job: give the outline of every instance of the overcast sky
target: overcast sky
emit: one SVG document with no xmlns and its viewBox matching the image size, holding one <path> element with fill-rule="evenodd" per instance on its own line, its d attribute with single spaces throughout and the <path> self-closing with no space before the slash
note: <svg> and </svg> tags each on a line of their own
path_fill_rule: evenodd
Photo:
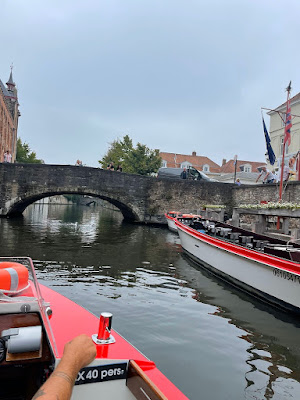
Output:
<svg viewBox="0 0 300 400">
<path fill-rule="evenodd" d="M 14 80 L 18 88 L 21 115 L 18 135 L 47 163 L 74 164 L 79 157 L 88 166 L 98 166 L 97 161 L 106 153 L 111 142 L 128 134 L 133 140 L 162 151 L 190 154 L 194 151 L 220 164 L 223 158 L 230 159 L 236 154 L 240 160 L 265 161 L 265 145 L 261 119 L 261 107 L 274 108 L 286 100 L 285 88 L 292 79 L 292 96 L 300 92 L 300 53 L 299 48 L 300 26 L 300 0 L 260 0 L 102 0 L 0 0 L 0 26 L 1 48 L 0 79 L 5 83 L 8 79 L 12 61 Z M 269 119 L 266 115 L 266 122 L 269 127 Z"/>
</svg>

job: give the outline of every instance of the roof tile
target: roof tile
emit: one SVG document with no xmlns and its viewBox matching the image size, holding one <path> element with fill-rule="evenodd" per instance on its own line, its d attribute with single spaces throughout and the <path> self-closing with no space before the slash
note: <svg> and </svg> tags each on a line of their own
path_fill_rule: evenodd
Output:
<svg viewBox="0 0 300 400">
<path fill-rule="evenodd" d="M 202 170 L 204 165 L 209 165 L 210 171 L 212 173 L 216 173 L 220 171 L 220 166 L 207 157 L 203 156 L 192 155 L 188 155 L 172 153 L 164 152 L 160 152 L 160 157 L 167 162 L 168 167 L 180 167 L 181 164 L 186 161 L 190 163 L 195 168 L 199 170 Z"/>
</svg>

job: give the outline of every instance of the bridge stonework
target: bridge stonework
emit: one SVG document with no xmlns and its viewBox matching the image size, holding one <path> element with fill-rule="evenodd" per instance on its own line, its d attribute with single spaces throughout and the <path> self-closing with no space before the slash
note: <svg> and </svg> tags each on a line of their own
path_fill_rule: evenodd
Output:
<svg viewBox="0 0 300 400">
<path fill-rule="evenodd" d="M 164 221 L 163 214 L 171 209 L 187 211 L 200 209 L 206 203 L 224 204 L 231 195 L 230 185 L 206 183 L 202 184 L 193 181 L 169 180 L 104 170 L 98 168 L 82 167 L 63 165 L 33 164 L 0 164 L 0 216 L 13 216 L 22 214 L 28 205 L 42 198 L 62 194 L 76 194 L 94 196 L 108 201 L 120 209 L 125 219 L 136 222 L 145 223 L 149 222 L 158 223 Z"/>
<path fill-rule="evenodd" d="M 0 217 L 19 215 L 23 213 L 27 206 L 42 198 L 62 194 L 76 194 L 94 196 L 108 201 L 120 209 L 125 219 L 140 223 L 165 223 L 164 213 L 172 209 L 189 212 L 195 212 L 201 209 L 205 204 L 224 204 L 230 214 L 233 207 L 241 204 L 258 203 L 262 200 L 274 200 L 278 188 L 274 185 L 244 186 L 239 187 L 235 185 L 215 182 L 202 183 L 195 181 L 161 179 L 94 168 L 63 165 L 33 164 L 0 164 Z M 289 183 L 284 195 L 284 200 L 297 201 L 300 197 L 300 183 Z"/>
</svg>

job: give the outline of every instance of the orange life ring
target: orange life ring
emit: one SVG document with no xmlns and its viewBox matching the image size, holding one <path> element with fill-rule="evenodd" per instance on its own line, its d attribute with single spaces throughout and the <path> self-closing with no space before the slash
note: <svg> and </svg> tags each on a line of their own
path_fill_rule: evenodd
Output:
<svg viewBox="0 0 300 400">
<path fill-rule="evenodd" d="M 23 265 L 19 263 L 15 262 L 0 262 L 0 292 L 7 294 L 18 294 L 29 286 L 29 272 L 27 268 Z"/>
</svg>

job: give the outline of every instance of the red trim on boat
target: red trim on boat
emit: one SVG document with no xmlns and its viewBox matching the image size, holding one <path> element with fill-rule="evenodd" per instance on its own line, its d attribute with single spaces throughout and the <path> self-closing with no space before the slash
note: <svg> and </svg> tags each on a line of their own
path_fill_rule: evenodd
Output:
<svg viewBox="0 0 300 400">
<path fill-rule="evenodd" d="M 187 233 L 204 242 L 208 243 L 212 246 L 220 248 L 226 251 L 231 252 L 243 257 L 249 258 L 259 263 L 267 264 L 269 266 L 287 271 L 295 274 L 300 275 L 300 264 L 296 264 L 293 262 L 269 255 L 253 250 L 227 242 L 217 238 L 212 237 L 206 234 L 201 233 L 190 227 L 181 223 L 176 219 L 175 223 L 179 229 Z"/>
<path fill-rule="evenodd" d="M 72 301 L 49 288 L 40 284 L 40 288 L 44 299 L 48 302 L 50 302 L 53 313 L 50 323 L 53 331 L 58 351 L 57 357 L 60 358 L 62 356 L 65 343 L 66 343 L 78 335 L 84 333 L 90 336 L 98 332 L 99 319 L 88 311 Z M 114 330 L 112 334 L 116 340 L 115 344 L 105 345 L 97 345 L 97 358 L 117 359 L 126 360 L 135 360 L 145 373 L 169 400 L 189 400 L 162 372 L 158 370 L 154 362 L 149 360 Z"/>
</svg>

